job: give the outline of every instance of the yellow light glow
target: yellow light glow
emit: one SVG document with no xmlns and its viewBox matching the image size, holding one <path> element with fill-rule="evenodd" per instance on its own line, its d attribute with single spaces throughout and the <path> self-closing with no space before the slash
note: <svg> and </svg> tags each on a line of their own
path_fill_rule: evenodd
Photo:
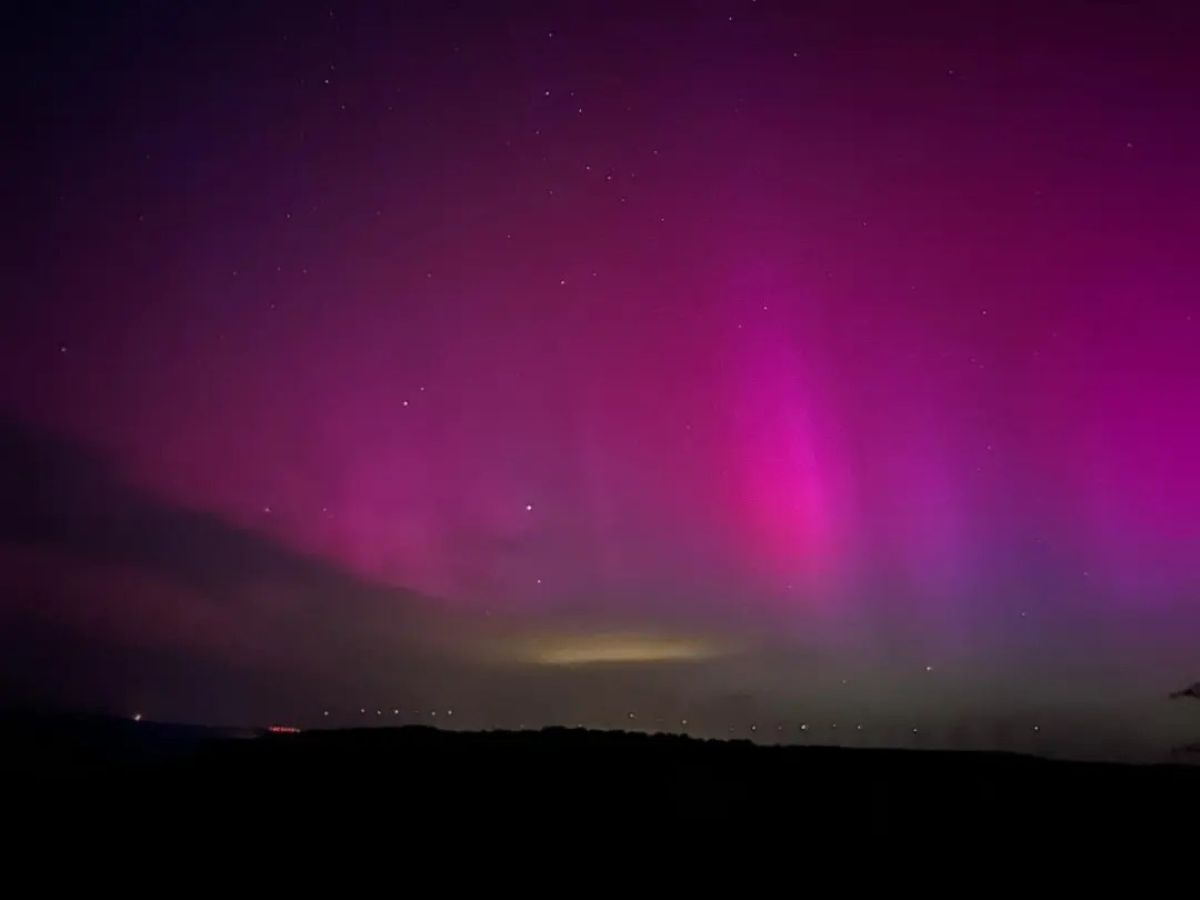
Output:
<svg viewBox="0 0 1200 900">
<path fill-rule="evenodd" d="M 598 634 L 546 637 L 530 640 L 523 644 L 517 655 L 523 660 L 540 664 L 565 666 L 610 663 L 629 663 L 691 661 L 709 659 L 725 654 L 724 649 L 710 642 L 694 638 L 628 634 Z"/>
</svg>

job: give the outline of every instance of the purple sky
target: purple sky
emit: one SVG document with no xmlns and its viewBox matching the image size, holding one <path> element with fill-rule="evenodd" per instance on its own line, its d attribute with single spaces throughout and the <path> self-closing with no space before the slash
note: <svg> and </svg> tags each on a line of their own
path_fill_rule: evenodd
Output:
<svg viewBox="0 0 1200 900">
<path fill-rule="evenodd" d="M 6 679 L 20 695 L 168 718 L 354 720 L 360 706 L 417 715 L 452 707 L 462 725 L 639 723 L 719 734 L 784 726 L 787 739 L 987 747 L 1100 755 L 1164 750 L 1200 724 L 1163 696 L 1200 675 L 1200 306 L 1197 13 L 1183 3 L 724 3 L 439 4 L 201 4 L 188 9 L 59 5 L 10 22 L 14 119 L 0 358 L 7 501 L 0 548 Z"/>
</svg>

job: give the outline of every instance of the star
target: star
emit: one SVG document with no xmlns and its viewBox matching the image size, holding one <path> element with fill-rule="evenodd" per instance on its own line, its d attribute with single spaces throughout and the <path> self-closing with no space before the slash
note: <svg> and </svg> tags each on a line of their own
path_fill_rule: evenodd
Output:
<svg viewBox="0 0 1200 900">
<path fill-rule="evenodd" d="M 526 512 L 531 512 L 533 509 L 533 505 L 529 503 L 525 504 L 524 508 Z"/>
</svg>

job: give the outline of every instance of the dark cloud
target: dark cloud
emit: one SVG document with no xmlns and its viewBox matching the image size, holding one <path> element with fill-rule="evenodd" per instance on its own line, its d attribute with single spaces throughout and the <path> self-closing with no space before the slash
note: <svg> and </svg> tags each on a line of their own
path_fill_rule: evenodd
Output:
<svg viewBox="0 0 1200 900">
<path fill-rule="evenodd" d="M 1200 682 L 1196 682 L 1189 687 L 1173 693 L 1170 695 L 1172 699 L 1187 698 L 1200 699 Z"/>
<path fill-rule="evenodd" d="M 256 706 L 255 697 L 305 696 L 306 705 L 324 692 L 345 695 L 361 679 L 389 682 L 426 679 L 432 651 L 423 641 L 437 606 L 414 592 L 370 582 L 331 563 L 301 553 L 205 512 L 184 508 L 128 482 L 97 450 L 18 421 L 0 420 L 0 547 L 5 555 L 4 647 L 6 679 L 20 686 L 20 695 L 108 704 L 157 684 L 154 693 L 185 709 L 197 698 L 203 707 L 238 709 L 228 695 L 241 693 L 250 698 L 241 708 Z"/>
<path fill-rule="evenodd" d="M 236 527 L 213 515 L 177 506 L 126 482 L 108 461 L 89 447 L 10 421 L 0 422 L 0 488 L 5 502 L 0 514 L 0 541 L 48 547 L 100 563 L 134 565 L 217 598 L 248 584 L 266 581 L 305 584 L 310 594 L 360 592 L 373 587 L 334 565 L 285 549 L 267 537 Z"/>
</svg>

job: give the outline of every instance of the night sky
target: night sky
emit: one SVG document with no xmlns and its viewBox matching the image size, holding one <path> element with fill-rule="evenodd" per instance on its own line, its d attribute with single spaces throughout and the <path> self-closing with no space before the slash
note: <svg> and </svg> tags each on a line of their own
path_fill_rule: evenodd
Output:
<svg viewBox="0 0 1200 900">
<path fill-rule="evenodd" d="M 1195 709 L 1165 696 L 1200 676 L 1200 64 L 1200 11 L 1184 2 L 723 2 L 26 4 L 5 13 L 5 219 L 0 326 L 0 686 L 11 699 L 180 721 L 306 725 L 421 721 L 469 728 L 584 724 L 820 743 L 1004 749 L 1085 756 L 1156 756 L 1200 731 Z"/>
</svg>

